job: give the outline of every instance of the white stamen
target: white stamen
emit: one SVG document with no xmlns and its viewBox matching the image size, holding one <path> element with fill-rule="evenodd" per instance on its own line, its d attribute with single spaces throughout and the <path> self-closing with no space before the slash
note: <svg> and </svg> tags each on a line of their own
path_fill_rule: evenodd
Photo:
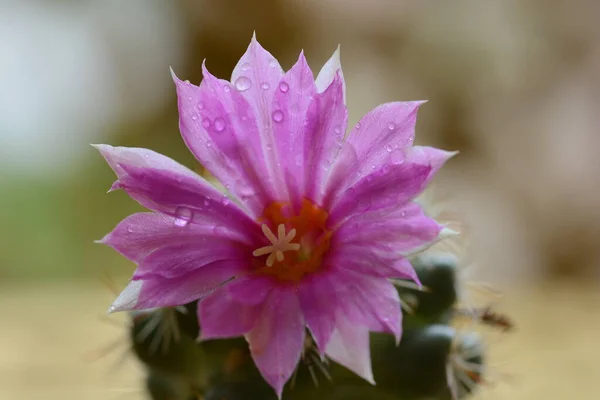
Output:
<svg viewBox="0 0 600 400">
<path fill-rule="evenodd" d="M 266 224 L 262 224 L 261 227 L 262 231 L 271 243 L 271 245 L 259 248 L 253 251 L 253 255 L 257 257 L 269 254 L 265 264 L 269 267 L 272 267 L 275 261 L 275 259 L 281 263 L 284 259 L 284 251 L 296 251 L 300 249 L 300 245 L 297 243 L 291 243 L 296 234 L 296 230 L 292 229 L 286 234 L 284 224 L 279 224 L 277 229 L 278 231 L 278 238 L 274 234 Z"/>
</svg>

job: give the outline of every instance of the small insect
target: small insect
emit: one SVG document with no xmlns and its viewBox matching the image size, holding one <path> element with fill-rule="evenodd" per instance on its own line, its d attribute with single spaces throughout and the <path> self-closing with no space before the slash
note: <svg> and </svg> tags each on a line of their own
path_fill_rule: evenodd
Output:
<svg viewBox="0 0 600 400">
<path fill-rule="evenodd" d="M 457 314 L 471 318 L 485 325 L 499 329 L 504 332 L 508 332 L 514 329 L 515 326 L 513 322 L 508 316 L 494 311 L 490 305 L 486 307 L 470 310 L 460 309 L 462 310 L 457 310 Z"/>
</svg>

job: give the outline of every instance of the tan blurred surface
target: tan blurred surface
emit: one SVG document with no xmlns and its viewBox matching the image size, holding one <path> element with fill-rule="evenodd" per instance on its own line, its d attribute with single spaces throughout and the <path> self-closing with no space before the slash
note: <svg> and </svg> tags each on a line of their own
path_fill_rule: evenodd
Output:
<svg viewBox="0 0 600 400">
<path fill-rule="evenodd" d="M 114 315 L 109 318 L 112 322 L 107 322 L 103 315 L 112 295 L 100 284 L 76 284 L 4 287 L 0 301 L 0 312 L 3 316 L 3 325 L 0 334 L 0 399 L 59 399 L 63 400 L 80 399 L 95 400 L 144 399 L 141 378 L 141 369 L 131 357 L 118 364 L 125 350 L 123 315 Z M 515 332 L 508 334 L 489 334 L 492 357 L 491 367 L 499 376 L 489 376 L 495 384 L 487 386 L 477 399 L 594 399 L 600 392 L 600 347 L 598 341 L 600 330 L 600 314 L 596 311 L 600 300 L 600 287 L 550 283 L 536 287 L 516 290 L 502 302 L 502 308 L 516 323 Z M 107 344 L 114 351 L 99 358 Z M 110 345 L 115 340 L 119 341 L 118 348 Z"/>
</svg>

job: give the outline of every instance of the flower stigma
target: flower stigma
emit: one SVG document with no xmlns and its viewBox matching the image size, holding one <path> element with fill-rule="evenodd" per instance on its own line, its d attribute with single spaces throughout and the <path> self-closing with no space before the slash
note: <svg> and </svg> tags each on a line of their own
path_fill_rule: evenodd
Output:
<svg viewBox="0 0 600 400">
<path fill-rule="evenodd" d="M 280 280 L 287 281 L 298 281 L 305 275 L 316 271 L 322 267 L 323 257 L 329 249 L 332 232 L 326 228 L 328 213 L 309 200 L 304 199 L 299 211 L 295 212 L 292 206 L 288 203 L 274 202 L 265 208 L 263 216 L 259 222 L 262 222 L 261 229 L 271 245 L 258 248 L 252 254 L 256 257 L 255 262 L 257 273 L 273 276 Z M 277 227 L 277 237 L 271 228 L 271 227 Z M 268 255 L 266 260 L 261 257 Z"/>
</svg>

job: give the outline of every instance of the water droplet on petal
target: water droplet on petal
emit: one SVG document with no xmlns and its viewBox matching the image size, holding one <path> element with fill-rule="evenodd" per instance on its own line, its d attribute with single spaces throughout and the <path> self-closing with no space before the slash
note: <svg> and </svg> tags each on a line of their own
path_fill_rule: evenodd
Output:
<svg viewBox="0 0 600 400">
<path fill-rule="evenodd" d="M 223 206 L 227 206 L 230 202 L 230 199 L 225 195 L 224 195 L 221 201 L 221 202 Z"/>
<path fill-rule="evenodd" d="M 201 110 L 205 108 L 205 106 L 203 102 L 199 102 L 198 104 L 198 108 Z"/>
<path fill-rule="evenodd" d="M 388 125 L 388 129 L 390 132 L 395 130 L 396 129 L 396 125 L 395 123 L 391 123 Z"/>
<path fill-rule="evenodd" d="M 268 82 L 265 82 L 261 83 L 261 88 L 264 90 L 268 90 L 270 88 L 270 84 Z"/>
<path fill-rule="evenodd" d="M 244 76 L 240 76 L 240 77 L 236 79 L 235 84 L 236 89 L 241 92 L 245 91 L 251 88 L 252 84 L 251 80 L 248 77 Z"/>
<path fill-rule="evenodd" d="M 191 209 L 183 207 L 178 207 L 176 210 L 175 215 L 176 213 L 175 225 L 176 225 L 180 227 L 184 227 L 188 225 L 191 220 L 193 216 L 193 213 Z"/>
<path fill-rule="evenodd" d="M 211 126 L 211 122 L 209 118 L 204 118 L 202 122 L 203 127 L 207 129 Z"/>
<path fill-rule="evenodd" d="M 273 68 L 277 67 L 278 63 L 277 60 L 273 59 L 272 58 L 269 62 L 269 66 L 272 68 Z"/>
<path fill-rule="evenodd" d="M 196 115 L 191 115 L 193 116 L 191 117 L 193 121 L 194 119 L 194 121 L 198 119 L 198 116 Z"/>
<path fill-rule="evenodd" d="M 392 146 L 388 144 L 386 147 L 386 151 L 389 153 L 391 153 L 393 151 L 393 147 Z"/>
<path fill-rule="evenodd" d="M 225 128 L 225 121 L 221 118 L 216 118 L 214 122 L 214 128 L 216 132 L 222 132 Z"/>
<path fill-rule="evenodd" d="M 276 122 L 280 122 L 283 121 L 284 117 L 284 113 L 280 110 L 275 110 L 272 115 L 272 119 Z"/>
<path fill-rule="evenodd" d="M 205 198 L 204 200 L 204 204 L 206 207 L 210 206 L 210 202 L 209 198 Z"/>
<path fill-rule="evenodd" d="M 340 134 L 341 132 L 341 128 L 337 126 L 334 128 L 335 135 L 336 134 Z"/>
<path fill-rule="evenodd" d="M 242 63 L 241 70 L 244 71 L 249 71 L 247 70 L 251 69 L 251 65 L 248 63 L 244 63 L 243 65 Z"/>
<path fill-rule="evenodd" d="M 404 149 L 397 149 L 397 150 L 391 153 L 391 160 L 393 164 L 400 164 L 404 162 L 406 157 L 405 152 L 402 150 Z"/>
<path fill-rule="evenodd" d="M 225 93 L 229 93 L 231 89 L 230 85 L 228 84 L 224 84 L 223 89 Z"/>
<path fill-rule="evenodd" d="M 355 127 L 356 131 L 357 130 L 361 128 L 361 124 L 362 123 L 358 122 Z"/>
<path fill-rule="evenodd" d="M 285 82 L 280 82 L 279 86 L 279 90 L 283 93 L 285 93 L 289 91 L 289 85 Z"/>
<path fill-rule="evenodd" d="M 242 121 L 244 121 L 248 120 L 248 116 L 244 115 L 241 117 Z"/>
</svg>

